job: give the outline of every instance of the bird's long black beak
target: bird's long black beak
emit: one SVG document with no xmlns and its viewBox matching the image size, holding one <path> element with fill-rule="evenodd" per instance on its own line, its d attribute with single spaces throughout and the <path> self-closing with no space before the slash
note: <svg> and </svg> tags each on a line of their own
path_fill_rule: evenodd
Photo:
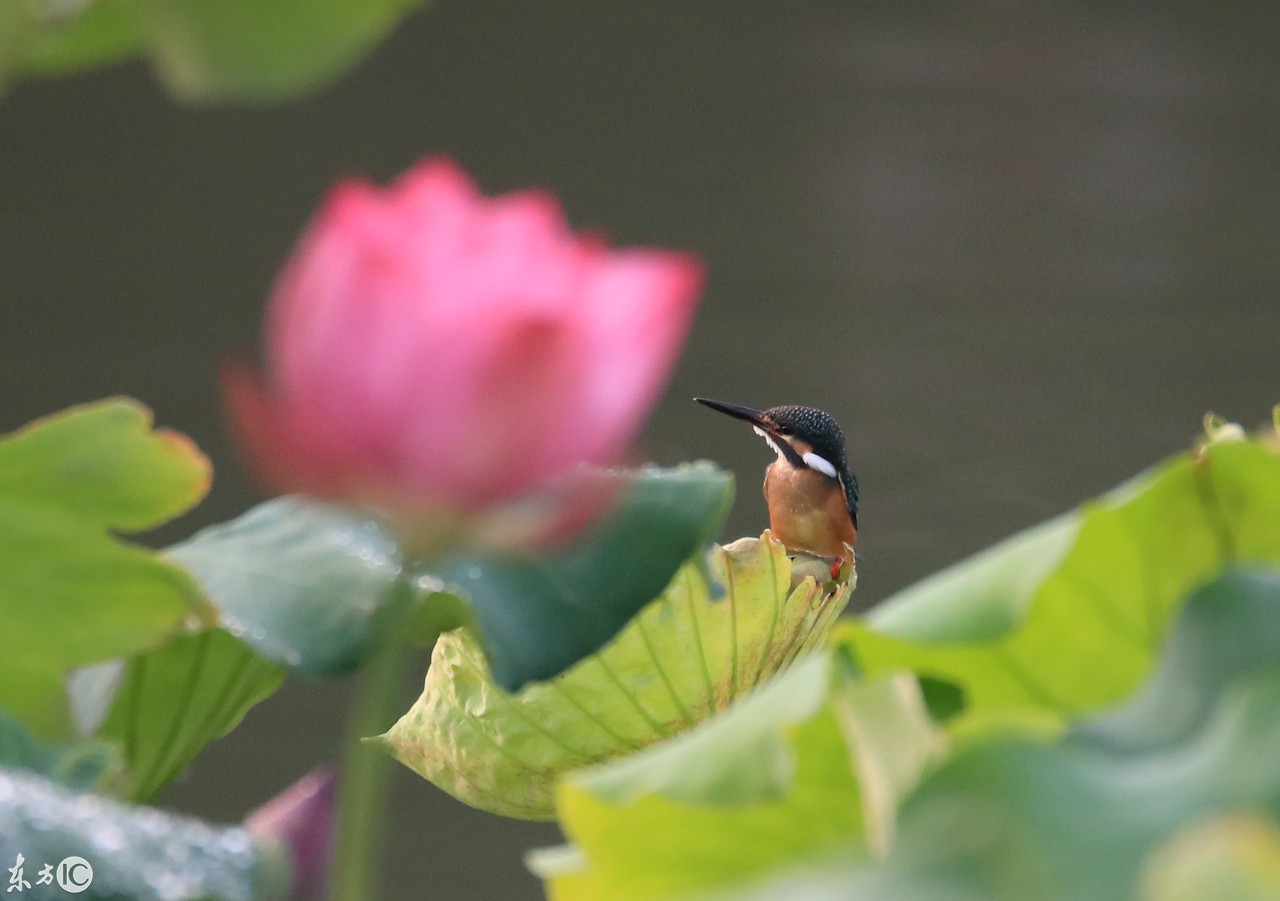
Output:
<svg viewBox="0 0 1280 901">
<path fill-rule="evenodd" d="M 695 397 L 694 400 L 713 409 L 728 415 L 748 422 L 760 428 L 772 431 L 771 427 L 765 422 L 763 412 L 744 406 L 705 398 Z"/>
</svg>

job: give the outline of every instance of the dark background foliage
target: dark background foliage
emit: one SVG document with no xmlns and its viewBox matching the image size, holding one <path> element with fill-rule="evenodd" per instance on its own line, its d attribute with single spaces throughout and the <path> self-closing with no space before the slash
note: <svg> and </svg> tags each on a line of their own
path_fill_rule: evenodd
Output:
<svg viewBox="0 0 1280 901">
<path fill-rule="evenodd" d="M 1049 4 L 930 5 L 815 3 L 555 2 L 524 4 L 438 0 L 338 84 L 304 100 L 273 107 L 184 107 L 168 99 L 140 63 L 63 80 L 18 83 L 0 103 L 0 429 L 78 401 L 127 392 L 152 404 L 161 423 L 189 432 L 213 457 L 219 477 L 206 504 L 155 539 L 163 542 L 239 512 L 255 499 L 224 436 L 214 384 L 217 361 L 231 349 L 252 349 L 272 276 L 325 188 L 344 173 L 387 179 L 428 151 L 453 154 L 490 193 L 535 184 L 558 192 L 576 226 L 605 228 L 616 241 L 692 248 L 708 259 L 711 283 L 679 372 L 645 435 L 643 452 L 663 462 L 710 456 L 740 473 L 739 498 L 728 532 L 755 533 L 765 525 L 757 484 L 769 452 L 749 431 L 688 402 L 696 393 L 760 406 L 799 401 L 829 408 L 844 424 L 863 490 L 860 605 L 871 604 L 912 580 L 1112 485 L 1188 442 L 1207 408 L 1256 426 L 1279 397 L 1280 187 L 1280 15 L 1262 6 L 1205 12 L 1156 4 L 1094 4 L 1067 11 Z M 514 824 L 464 808 L 404 770 L 390 808 L 390 897 L 514 898 L 540 895 L 519 861 L 524 848 L 556 840 L 554 827 Z M 345 684 L 299 681 L 253 712 L 240 732 L 212 747 L 163 801 L 214 819 L 233 820 L 315 762 L 336 756 Z"/>
</svg>

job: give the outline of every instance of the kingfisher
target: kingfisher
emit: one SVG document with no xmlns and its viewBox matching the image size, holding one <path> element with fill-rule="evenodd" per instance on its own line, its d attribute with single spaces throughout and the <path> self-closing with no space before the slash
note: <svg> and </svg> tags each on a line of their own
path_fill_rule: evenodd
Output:
<svg viewBox="0 0 1280 901">
<path fill-rule="evenodd" d="M 773 534 L 789 550 L 834 559 L 833 572 L 856 545 L 859 489 L 857 479 L 848 467 L 843 434 L 834 418 L 818 408 L 796 405 L 778 406 L 762 411 L 735 404 L 695 397 L 696 402 L 751 424 L 778 457 L 766 470 L 763 488 Z"/>
</svg>

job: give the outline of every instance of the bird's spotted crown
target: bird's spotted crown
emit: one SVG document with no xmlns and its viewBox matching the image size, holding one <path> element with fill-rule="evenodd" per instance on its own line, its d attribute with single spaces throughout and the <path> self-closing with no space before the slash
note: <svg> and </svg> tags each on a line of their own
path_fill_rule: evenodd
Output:
<svg viewBox="0 0 1280 901">
<path fill-rule="evenodd" d="M 811 407 L 796 405 L 788 405 L 769 408 L 763 415 L 774 424 L 781 435 L 800 439 L 809 444 L 817 454 L 829 461 L 841 472 L 847 468 L 846 448 L 842 432 L 835 419 L 823 410 Z"/>
</svg>

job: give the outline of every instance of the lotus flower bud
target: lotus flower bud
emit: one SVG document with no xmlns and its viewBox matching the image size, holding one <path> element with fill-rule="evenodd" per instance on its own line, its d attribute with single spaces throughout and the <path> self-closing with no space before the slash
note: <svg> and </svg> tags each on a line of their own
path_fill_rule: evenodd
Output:
<svg viewBox="0 0 1280 901">
<path fill-rule="evenodd" d="M 422 162 L 385 190 L 355 180 L 336 187 L 307 229 L 276 285 L 268 310 L 265 373 L 232 368 L 225 379 L 230 413 L 252 465 L 272 488 L 378 507 L 397 521 L 445 523 L 445 529 L 535 494 L 582 463 L 610 464 L 626 452 L 668 375 L 689 325 L 702 280 L 701 265 L 686 255 L 645 249 L 617 250 L 571 232 L 554 197 L 533 190 L 486 199 L 455 164 L 435 158 Z"/>
<path fill-rule="evenodd" d="M 290 866 L 293 901 L 321 901 L 326 891 L 333 836 L 336 773 L 331 768 L 320 768 L 308 774 L 251 814 L 245 821 L 245 827 L 257 841 L 273 843 L 281 847 Z"/>
</svg>

